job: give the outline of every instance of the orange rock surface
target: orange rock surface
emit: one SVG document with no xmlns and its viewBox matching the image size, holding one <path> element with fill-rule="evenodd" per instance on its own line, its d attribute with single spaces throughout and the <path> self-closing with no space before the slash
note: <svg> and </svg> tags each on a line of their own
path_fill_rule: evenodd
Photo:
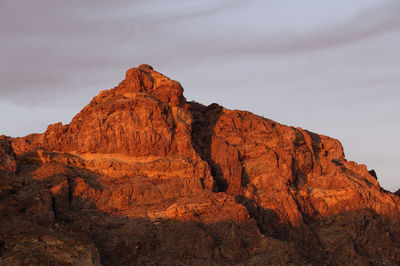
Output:
<svg viewBox="0 0 400 266">
<path fill-rule="evenodd" d="M 281 265 L 360 264 L 397 265 L 400 261 L 399 197 L 382 189 L 377 181 L 375 172 L 346 159 L 341 143 L 337 140 L 302 129 L 283 125 L 245 111 L 229 110 L 215 104 L 207 106 L 194 102 L 186 102 L 181 84 L 155 71 L 147 64 L 126 71 L 126 78 L 115 88 L 100 92 L 67 126 L 60 123 L 49 126 L 45 133 L 18 138 L 0 137 L 0 250 L 1 262 L 8 264 L 136 265 L 141 264 L 191 265 L 225 264 L 261 265 L 266 264 Z"/>
</svg>

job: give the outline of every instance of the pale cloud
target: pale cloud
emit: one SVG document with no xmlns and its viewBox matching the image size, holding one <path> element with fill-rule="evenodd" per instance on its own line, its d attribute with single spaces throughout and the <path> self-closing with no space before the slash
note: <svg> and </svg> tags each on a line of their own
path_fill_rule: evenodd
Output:
<svg viewBox="0 0 400 266">
<path fill-rule="evenodd" d="M 351 18 L 336 25 L 328 25 L 317 30 L 306 32 L 294 28 L 283 31 L 274 31 L 274 26 L 254 27 L 248 14 L 240 12 L 249 4 L 238 1 L 199 2 L 173 1 L 167 5 L 161 1 L 43 1 L 8 1 L 1 1 L 0 22 L 0 35 L 2 39 L 0 46 L 0 77 L 2 81 L 0 88 L 1 101 L 10 101 L 16 104 L 53 104 L 53 99 L 63 95 L 68 103 L 73 105 L 75 94 L 85 88 L 92 94 L 96 91 L 95 87 L 111 86 L 119 80 L 103 76 L 106 73 L 119 79 L 121 70 L 130 67 L 132 63 L 146 62 L 161 65 L 176 61 L 200 63 L 207 57 L 232 57 L 262 55 L 300 54 L 347 45 L 400 29 L 400 1 L 385 1 L 374 7 L 362 10 Z M 273 1 L 253 1 L 268 17 L 268 7 Z M 277 25 L 282 21 L 276 21 Z"/>
<path fill-rule="evenodd" d="M 229 31 L 223 35 L 223 40 L 218 41 L 216 46 L 208 46 L 196 47 L 196 51 L 191 51 L 189 46 L 187 53 L 193 56 L 199 55 L 225 56 L 229 55 L 236 56 L 243 54 L 248 55 L 256 54 L 267 55 L 276 55 L 289 54 L 306 53 L 353 44 L 365 40 L 378 37 L 387 33 L 400 31 L 400 1 L 384 1 L 379 4 L 361 11 L 352 17 L 333 25 L 327 25 L 316 30 L 310 31 L 300 30 L 296 28 L 286 29 L 282 31 L 278 31 L 268 28 L 262 32 L 250 32 L 250 34 L 245 34 L 241 33 L 229 35 Z M 212 32 L 214 39 L 218 40 L 219 31 Z M 242 34 L 245 38 L 238 38 Z"/>
</svg>

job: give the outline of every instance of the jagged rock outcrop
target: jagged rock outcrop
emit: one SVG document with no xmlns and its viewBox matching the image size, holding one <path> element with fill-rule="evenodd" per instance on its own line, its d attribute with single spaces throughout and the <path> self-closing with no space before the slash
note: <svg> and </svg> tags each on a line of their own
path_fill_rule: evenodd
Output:
<svg viewBox="0 0 400 266">
<path fill-rule="evenodd" d="M 49 126 L 45 133 L 29 135 L 23 138 L 1 137 L 0 142 L 0 212 L 0 256 L 6 263 L 112 265 L 157 264 L 237 264 L 250 265 L 271 264 L 275 265 L 336 264 L 353 263 L 363 265 L 376 264 L 397 265 L 400 261 L 400 248 L 399 197 L 380 188 L 375 172 L 346 159 L 340 141 L 299 128 L 289 127 L 245 111 L 229 110 L 215 104 L 207 106 L 194 102 L 187 102 L 180 84 L 153 70 L 152 66 L 143 65 L 126 71 L 126 78 L 115 88 L 100 92 L 67 126 L 60 123 Z M 12 231 L 11 220 L 34 229 Z M 38 251 L 46 255 L 40 257 L 36 256 Z"/>
<path fill-rule="evenodd" d="M 17 169 L 17 164 L 15 156 L 15 154 L 12 149 L 11 144 L 8 138 L 4 136 L 0 136 L 0 170 L 4 170 L 15 173 Z"/>
</svg>

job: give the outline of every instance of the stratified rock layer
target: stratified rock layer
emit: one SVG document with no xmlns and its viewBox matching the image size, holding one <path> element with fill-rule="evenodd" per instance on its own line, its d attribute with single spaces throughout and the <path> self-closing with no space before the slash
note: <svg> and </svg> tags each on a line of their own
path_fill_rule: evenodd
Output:
<svg viewBox="0 0 400 266">
<path fill-rule="evenodd" d="M 399 197 L 381 189 L 373 171 L 368 171 L 366 166 L 347 161 L 340 141 L 299 128 L 289 127 L 245 111 L 228 110 L 216 104 L 208 106 L 193 102 L 186 102 L 181 85 L 157 72 L 151 66 L 142 65 L 127 71 L 125 79 L 114 89 L 103 91 L 66 125 L 60 123 L 49 126 L 45 133 L 29 135 L 23 138 L 0 137 L 0 212 L 0 259 L 8 264 L 40 264 L 123 265 L 156 264 L 179 265 L 234 264 L 253 265 L 322 264 L 397 265 L 400 261 Z"/>
</svg>

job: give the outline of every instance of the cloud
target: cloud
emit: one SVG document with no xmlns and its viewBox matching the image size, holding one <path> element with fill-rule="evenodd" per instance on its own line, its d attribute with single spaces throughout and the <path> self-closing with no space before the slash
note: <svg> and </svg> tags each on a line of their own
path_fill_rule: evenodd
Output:
<svg viewBox="0 0 400 266">
<path fill-rule="evenodd" d="M 400 31 L 400 1 L 385 1 L 377 5 L 361 11 L 353 17 L 334 25 L 326 25 L 318 30 L 306 32 L 295 29 L 275 32 L 271 30 L 263 32 L 253 32 L 254 36 L 246 35 L 247 38 L 238 38 L 238 35 L 224 36 L 224 40 L 221 40 L 217 46 L 208 46 L 198 47 L 198 53 L 203 56 L 225 56 L 229 55 L 236 56 L 244 54 L 249 55 L 283 55 L 307 53 L 317 51 L 349 45 L 369 39 L 378 37 L 387 33 Z M 196 52 L 189 51 L 193 56 Z"/>
<path fill-rule="evenodd" d="M 296 34 L 292 37 L 287 38 L 287 40 L 276 43 L 272 41 L 270 45 L 267 45 L 266 51 L 269 52 L 293 53 L 306 52 L 346 45 L 361 41 L 366 39 L 375 37 L 392 31 L 400 31 L 400 18 L 399 14 L 400 10 L 400 1 L 395 1 L 393 2 L 387 2 L 378 6 L 364 10 L 351 19 L 335 26 L 307 34 Z M 259 47 L 260 50 L 263 51 L 263 47 Z"/>
<path fill-rule="evenodd" d="M 280 55 L 301 54 L 349 45 L 393 31 L 398 31 L 400 27 L 400 1 L 386 1 L 377 6 L 362 11 L 354 17 L 336 25 L 321 25 L 320 29 L 308 32 L 300 31 L 296 27 L 285 31 L 274 31 L 282 21 L 268 27 L 256 27 L 249 14 L 242 12 L 246 6 L 259 10 L 257 15 L 268 16 L 268 8 L 274 1 L 255 1 L 251 5 L 240 1 L 198 2 L 174 1 L 167 4 L 163 1 L 43 1 L 16 1 L 6 0 L 1 2 L 0 15 L 0 36 L 3 40 L 0 44 L 0 101 L 8 101 L 15 104 L 46 105 L 81 105 L 100 89 L 115 86 L 123 75 L 122 70 L 144 62 L 160 66 L 176 61 L 183 65 L 206 62 L 208 57 L 273 56 Z M 84 96 L 79 100 L 75 99 L 77 94 Z M 55 102 L 61 95 L 64 100 Z"/>
<path fill-rule="evenodd" d="M 177 56 L 168 52 L 175 41 L 170 37 L 163 34 L 164 27 L 191 18 L 197 18 L 215 14 L 232 6 L 236 1 L 219 1 L 212 5 L 175 1 L 167 5 L 162 1 L 151 2 L 143 1 L 69 1 L 1 1 L 0 18 L 0 36 L 2 40 L 0 44 L 0 101 L 8 101 L 18 105 L 54 104 L 53 98 L 63 95 L 64 99 L 59 104 L 75 104 L 77 92 L 93 95 L 96 91 L 104 86 L 114 86 L 119 82 L 118 78 L 124 76 L 121 72 L 135 64 L 146 62 L 160 64 Z"/>
</svg>

